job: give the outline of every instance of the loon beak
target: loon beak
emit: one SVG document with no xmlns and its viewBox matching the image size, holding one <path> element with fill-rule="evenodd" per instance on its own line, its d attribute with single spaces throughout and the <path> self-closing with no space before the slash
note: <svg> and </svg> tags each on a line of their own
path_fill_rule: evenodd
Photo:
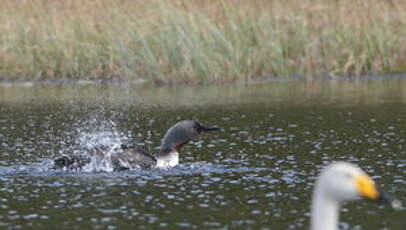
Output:
<svg viewBox="0 0 406 230">
<path fill-rule="evenodd" d="M 220 128 L 216 126 L 211 126 L 203 124 L 200 123 L 199 131 L 207 132 L 210 131 L 220 130 Z"/>
</svg>

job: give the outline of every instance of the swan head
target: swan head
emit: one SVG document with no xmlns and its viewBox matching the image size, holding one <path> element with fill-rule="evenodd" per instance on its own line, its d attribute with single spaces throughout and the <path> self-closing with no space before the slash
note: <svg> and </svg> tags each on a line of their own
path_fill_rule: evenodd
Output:
<svg viewBox="0 0 406 230">
<path fill-rule="evenodd" d="M 330 200 L 338 202 L 357 199 L 357 198 L 362 197 L 374 200 L 385 199 L 384 195 L 378 190 L 373 180 L 357 166 L 353 164 L 345 162 L 335 162 L 325 168 L 322 172 L 317 180 L 316 185 L 316 193 L 319 192 L 324 196 Z"/>
<path fill-rule="evenodd" d="M 335 162 L 324 168 L 317 179 L 313 196 L 311 219 L 311 230 L 334 230 L 338 229 L 338 225 L 340 204 L 343 202 L 356 199 L 362 197 L 374 200 L 391 200 L 378 190 L 373 180 L 364 172 L 360 168 L 353 164 L 345 162 Z"/>
</svg>

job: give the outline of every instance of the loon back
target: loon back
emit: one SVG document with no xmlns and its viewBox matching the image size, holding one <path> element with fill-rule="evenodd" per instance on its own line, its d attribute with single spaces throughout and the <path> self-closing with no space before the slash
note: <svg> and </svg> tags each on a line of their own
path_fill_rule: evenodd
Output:
<svg viewBox="0 0 406 230">
<path fill-rule="evenodd" d="M 111 154 L 111 161 L 115 171 L 125 170 L 144 169 L 149 169 L 154 168 L 157 164 L 157 159 L 153 155 L 149 154 L 146 150 L 129 148 L 123 145 L 121 149 Z"/>
</svg>

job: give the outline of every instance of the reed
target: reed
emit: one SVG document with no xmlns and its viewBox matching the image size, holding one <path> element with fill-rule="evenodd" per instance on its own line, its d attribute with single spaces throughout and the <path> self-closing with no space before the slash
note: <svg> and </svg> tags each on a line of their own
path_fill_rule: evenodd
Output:
<svg viewBox="0 0 406 230">
<path fill-rule="evenodd" d="M 234 0 L 100 0 L 96 1 L 74 0 L 29 0 L 16 1 L 0 0 L 0 78 L 36 80 L 41 79 L 116 79 L 134 81 L 142 79 L 155 83 L 173 84 L 181 82 L 188 83 L 201 83 L 239 81 L 268 77 L 287 77 L 295 75 L 311 76 L 324 75 L 359 75 L 369 73 L 383 73 L 406 72 L 406 2 L 399 0 L 315 0 L 311 1 L 295 0 L 256 0 L 252 1 Z"/>
</svg>

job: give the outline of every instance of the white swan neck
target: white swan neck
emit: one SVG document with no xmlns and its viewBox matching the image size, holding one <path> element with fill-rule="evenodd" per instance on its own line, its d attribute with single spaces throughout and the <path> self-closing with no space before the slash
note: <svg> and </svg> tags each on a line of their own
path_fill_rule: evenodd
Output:
<svg viewBox="0 0 406 230">
<path fill-rule="evenodd" d="M 338 230 L 339 210 L 339 202 L 329 197 L 320 189 L 316 189 L 316 190 L 313 196 L 311 215 L 311 230 Z"/>
</svg>

